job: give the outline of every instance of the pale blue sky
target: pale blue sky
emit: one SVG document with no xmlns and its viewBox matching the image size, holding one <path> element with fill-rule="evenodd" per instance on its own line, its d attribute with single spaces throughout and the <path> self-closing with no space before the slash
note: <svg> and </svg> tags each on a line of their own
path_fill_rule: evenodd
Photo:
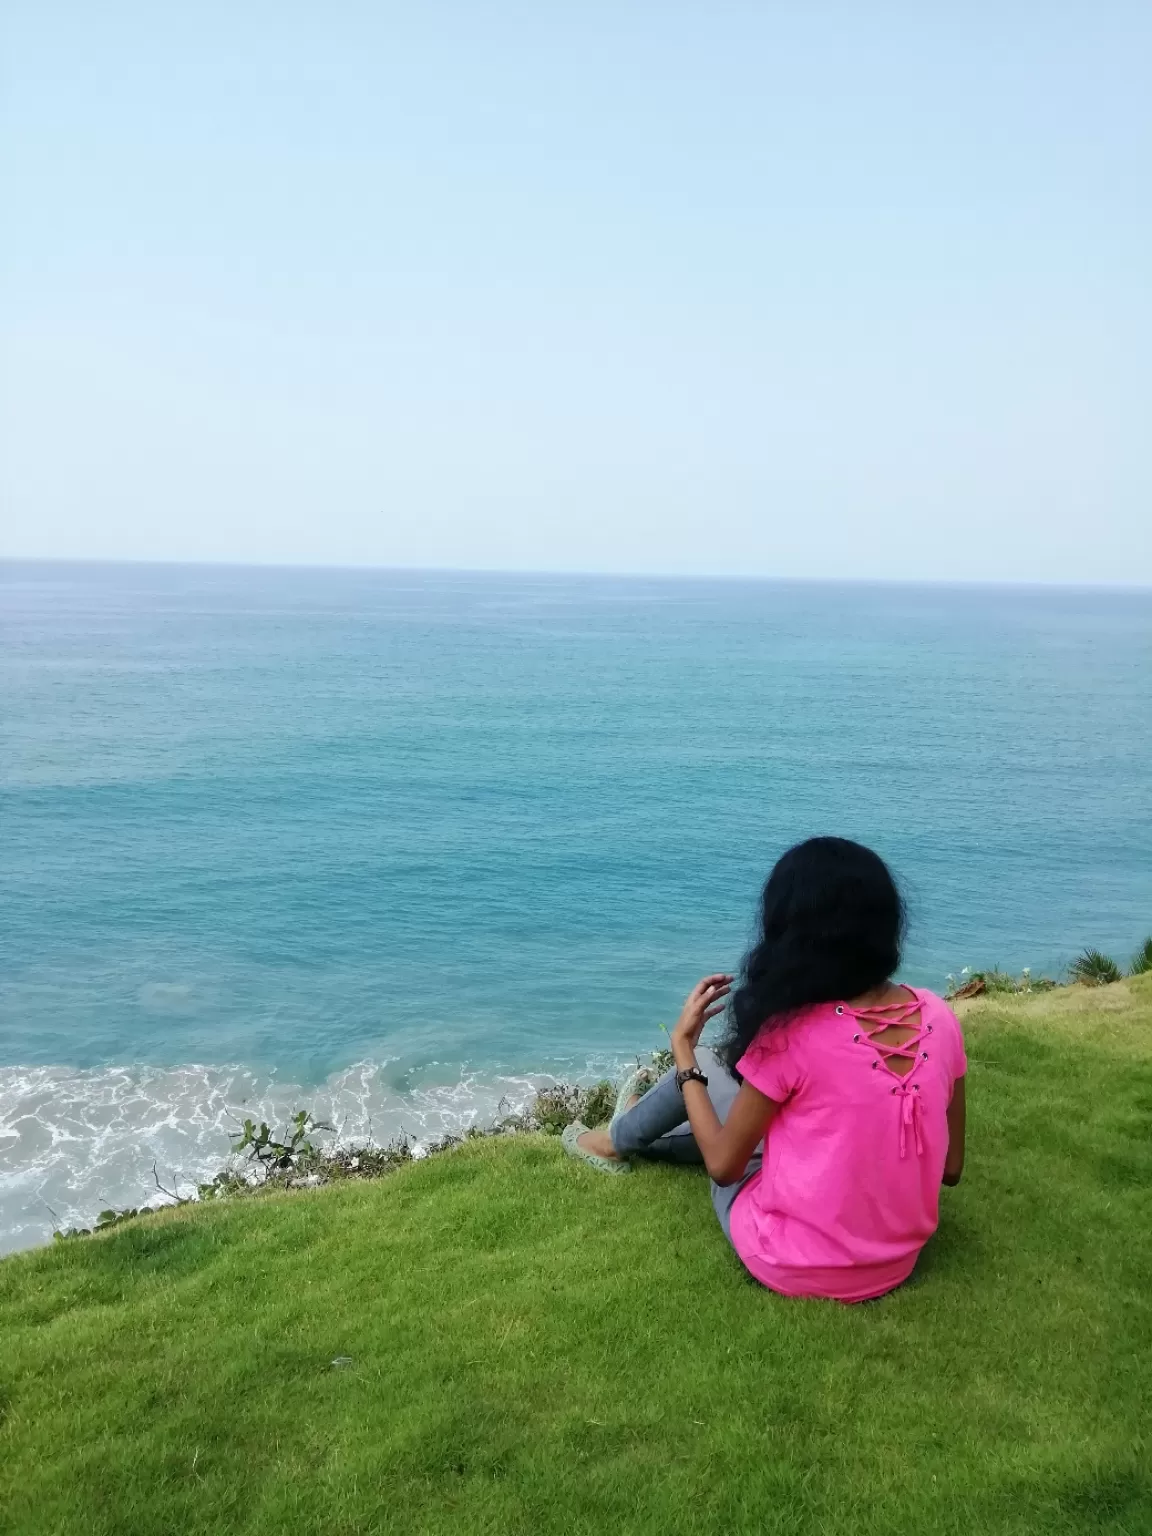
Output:
<svg viewBox="0 0 1152 1536">
<path fill-rule="evenodd" d="M 1152 8 L 1145 3 L 967 4 L 493 4 L 89 4 L 10 0 L 3 17 L 2 554 L 778 575 L 1152 582 Z"/>
</svg>

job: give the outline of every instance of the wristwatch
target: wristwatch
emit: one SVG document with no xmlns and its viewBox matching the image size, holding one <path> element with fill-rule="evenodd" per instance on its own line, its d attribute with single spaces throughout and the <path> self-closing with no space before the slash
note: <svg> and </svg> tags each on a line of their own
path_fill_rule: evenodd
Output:
<svg viewBox="0 0 1152 1536">
<path fill-rule="evenodd" d="M 707 1087 L 708 1079 L 698 1067 L 694 1066 L 689 1068 L 677 1071 L 675 1078 L 677 1088 L 682 1092 L 686 1081 L 696 1081 Z"/>
</svg>

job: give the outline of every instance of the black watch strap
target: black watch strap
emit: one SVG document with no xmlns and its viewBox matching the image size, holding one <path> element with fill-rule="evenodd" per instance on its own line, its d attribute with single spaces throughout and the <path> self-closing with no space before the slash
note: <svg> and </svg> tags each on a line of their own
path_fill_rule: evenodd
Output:
<svg viewBox="0 0 1152 1536">
<path fill-rule="evenodd" d="M 675 1080 L 677 1088 L 682 1091 L 686 1081 L 696 1081 L 707 1087 L 708 1079 L 699 1068 L 694 1066 L 690 1068 L 677 1071 Z"/>
</svg>

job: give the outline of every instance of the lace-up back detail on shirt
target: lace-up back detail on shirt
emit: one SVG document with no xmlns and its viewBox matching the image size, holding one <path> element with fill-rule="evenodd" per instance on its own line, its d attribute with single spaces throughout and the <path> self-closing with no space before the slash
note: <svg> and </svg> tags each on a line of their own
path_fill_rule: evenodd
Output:
<svg viewBox="0 0 1152 1536">
<path fill-rule="evenodd" d="M 906 1158 L 910 1139 L 919 1157 L 923 1149 L 917 1068 L 929 1059 L 926 1044 L 933 1026 L 925 1021 L 921 1000 L 914 993 L 906 998 L 866 1009 L 854 1009 L 845 1004 L 837 1005 L 836 1015 L 850 1018 L 857 1026 L 852 1041 L 874 1052 L 873 1068 L 897 1079 L 889 1091 L 898 1102 L 899 1155 Z"/>
</svg>

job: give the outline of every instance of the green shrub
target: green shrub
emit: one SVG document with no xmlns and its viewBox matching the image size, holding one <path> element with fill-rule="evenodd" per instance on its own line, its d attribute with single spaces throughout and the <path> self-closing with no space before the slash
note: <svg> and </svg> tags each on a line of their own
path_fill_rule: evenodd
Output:
<svg viewBox="0 0 1152 1536">
<path fill-rule="evenodd" d="M 1098 950 L 1091 948 L 1086 948 L 1070 967 L 1070 975 L 1072 980 L 1088 986 L 1098 986 L 1110 984 L 1121 979 L 1121 972 L 1113 960 Z"/>
<path fill-rule="evenodd" d="M 1014 994 L 1024 989 L 1024 985 L 1009 973 L 1002 971 L 998 967 L 989 971 L 982 973 L 986 993 L 994 994 Z"/>
<path fill-rule="evenodd" d="M 146 1209 L 136 1208 L 108 1209 L 100 1212 L 94 1223 L 92 1228 L 79 1228 L 57 1229 L 53 1234 L 54 1241 L 58 1242 L 92 1235 L 92 1232 L 104 1232 L 118 1226 L 143 1214 L 147 1214 Z"/>
<path fill-rule="evenodd" d="M 259 1167 L 265 1177 L 274 1171 L 297 1170 L 315 1159 L 317 1150 L 310 1138 L 313 1131 L 332 1131 L 333 1127 L 315 1119 L 308 1110 L 300 1110 L 292 1118 L 281 1138 L 277 1138 L 266 1123 L 261 1123 L 258 1129 L 250 1118 L 244 1120 L 241 1134 L 232 1141 L 233 1154 L 247 1153 L 248 1161 Z"/>
<path fill-rule="evenodd" d="M 1045 976 L 1033 976 L 1030 968 L 1025 967 L 1018 978 L 996 967 L 988 971 L 973 971 L 965 966 L 958 977 L 950 972 L 946 978 L 945 1000 L 963 999 L 988 994 L 1012 995 L 1048 991 L 1057 986 L 1057 982 Z"/>
<path fill-rule="evenodd" d="M 1152 972 L 1152 936 L 1151 934 L 1133 956 L 1129 974 L 1133 976 Z"/>
<path fill-rule="evenodd" d="M 528 1121 L 549 1134 L 558 1135 L 569 1124 L 577 1120 L 594 1127 L 610 1119 L 615 1105 L 616 1085 L 608 1080 L 602 1080 L 590 1087 L 566 1084 L 555 1084 L 540 1090 L 528 1114 Z"/>
</svg>

